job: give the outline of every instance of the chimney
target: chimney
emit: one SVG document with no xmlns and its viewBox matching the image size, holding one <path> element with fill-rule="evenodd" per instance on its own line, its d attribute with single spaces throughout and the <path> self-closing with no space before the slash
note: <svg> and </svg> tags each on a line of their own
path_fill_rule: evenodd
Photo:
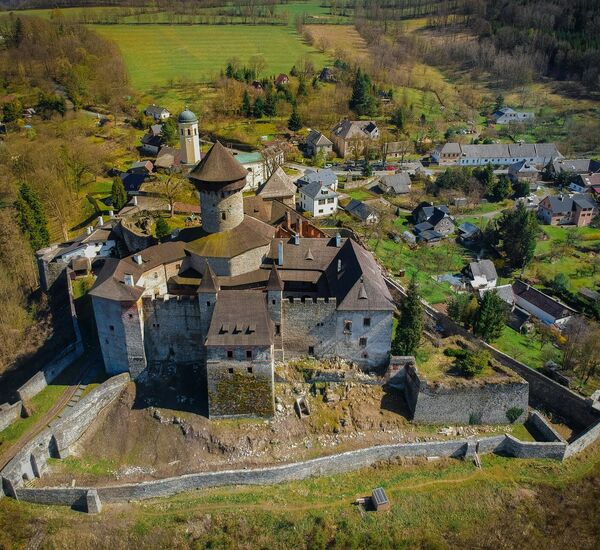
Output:
<svg viewBox="0 0 600 550">
<path fill-rule="evenodd" d="M 299 215 L 297 219 L 297 232 L 299 235 L 303 235 L 303 219 L 301 215 Z"/>
<path fill-rule="evenodd" d="M 133 275 L 128 273 L 125 273 L 124 276 L 124 284 L 128 286 L 134 286 L 134 282 Z"/>
<path fill-rule="evenodd" d="M 87 235 L 91 235 L 92 231 L 93 231 L 93 227 L 92 226 L 88 226 L 86 229 L 86 233 Z"/>
<path fill-rule="evenodd" d="M 108 212 L 110 218 L 113 218 L 114 216 L 114 212 L 113 210 L 109 210 L 109 214 Z"/>
<path fill-rule="evenodd" d="M 338 259 L 337 262 L 337 273 L 340 273 L 342 270 L 342 263 L 341 259 Z"/>
<path fill-rule="evenodd" d="M 133 195 L 133 205 L 137 206 L 138 204 L 138 198 L 136 194 L 134 197 Z"/>
<path fill-rule="evenodd" d="M 335 237 L 335 245 L 338 249 L 341 245 L 341 236 L 339 232 L 338 232 Z"/>
<path fill-rule="evenodd" d="M 104 221 L 102 216 L 98 216 L 97 220 L 100 227 L 104 225 Z"/>
<path fill-rule="evenodd" d="M 283 267 L 283 241 L 280 240 L 278 244 L 278 252 L 277 265 L 281 267 L 282 265 Z"/>
<path fill-rule="evenodd" d="M 133 257 L 134 262 L 139 265 L 142 265 L 143 261 L 141 254 L 137 253 L 139 254 L 134 254 Z"/>
<path fill-rule="evenodd" d="M 286 229 L 290 229 L 291 227 L 291 216 L 289 211 L 286 211 Z"/>
<path fill-rule="evenodd" d="M 295 245 L 299 245 L 300 243 L 300 235 L 297 233 L 295 233 L 294 238 L 294 243 Z"/>
</svg>

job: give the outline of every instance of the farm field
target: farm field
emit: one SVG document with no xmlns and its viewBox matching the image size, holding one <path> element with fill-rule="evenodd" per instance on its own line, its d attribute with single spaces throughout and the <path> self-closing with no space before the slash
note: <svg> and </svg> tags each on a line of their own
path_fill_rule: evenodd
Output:
<svg viewBox="0 0 600 550">
<path fill-rule="evenodd" d="M 275 74 L 289 71 L 296 61 L 307 54 L 317 66 L 328 63 L 328 57 L 304 43 L 292 28 L 280 26 L 231 26 L 209 25 L 184 26 L 172 25 L 93 25 L 94 29 L 100 34 L 116 42 L 120 48 L 128 69 L 132 86 L 141 92 L 150 92 L 152 88 L 167 85 L 170 80 L 183 79 L 194 81 L 207 81 L 212 79 L 224 69 L 228 60 L 236 57 L 244 64 L 252 55 L 262 54 L 266 62 L 265 74 Z"/>
</svg>

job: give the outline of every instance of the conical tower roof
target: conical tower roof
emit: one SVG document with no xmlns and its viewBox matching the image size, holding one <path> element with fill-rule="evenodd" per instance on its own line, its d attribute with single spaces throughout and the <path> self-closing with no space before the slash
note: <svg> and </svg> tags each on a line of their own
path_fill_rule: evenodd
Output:
<svg viewBox="0 0 600 550">
<path fill-rule="evenodd" d="M 245 184 L 247 174 L 247 170 L 236 160 L 232 153 L 228 150 L 218 141 L 217 141 L 203 158 L 191 171 L 188 176 L 193 184 L 198 188 L 202 188 L 206 190 L 230 190 L 241 189 Z"/>
<path fill-rule="evenodd" d="M 208 262 L 207 261 L 205 270 L 200 284 L 198 290 L 199 293 L 217 293 L 220 289 L 218 283 L 217 278 L 213 271 Z"/>
<path fill-rule="evenodd" d="M 282 291 L 284 288 L 284 286 L 277 269 L 276 265 L 273 265 L 269 277 L 267 284 L 267 291 Z"/>
</svg>

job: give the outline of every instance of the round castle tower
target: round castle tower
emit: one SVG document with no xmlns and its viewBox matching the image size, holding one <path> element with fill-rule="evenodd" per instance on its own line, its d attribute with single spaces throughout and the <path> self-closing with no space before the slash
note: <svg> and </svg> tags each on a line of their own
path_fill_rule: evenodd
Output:
<svg viewBox="0 0 600 550">
<path fill-rule="evenodd" d="M 201 157 L 199 139 L 198 119 L 195 114 L 186 108 L 178 117 L 178 126 L 180 142 L 181 158 L 182 165 L 195 165 L 200 161 Z"/>
<path fill-rule="evenodd" d="M 202 228 L 209 233 L 216 233 L 230 230 L 238 226 L 244 218 L 242 189 L 246 186 L 247 171 L 221 143 L 217 141 L 206 155 L 191 171 L 188 176 L 191 182 L 199 193 L 201 206 Z"/>
</svg>

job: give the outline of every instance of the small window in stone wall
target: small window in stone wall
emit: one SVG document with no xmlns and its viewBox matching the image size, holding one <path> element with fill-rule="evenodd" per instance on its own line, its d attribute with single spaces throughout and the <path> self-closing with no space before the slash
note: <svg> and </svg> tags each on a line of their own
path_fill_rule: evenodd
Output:
<svg viewBox="0 0 600 550">
<path fill-rule="evenodd" d="M 233 351 L 231 350 L 227 350 L 227 358 L 233 358 Z"/>
<path fill-rule="evenodd" d="M 371 325 L 371 318 L 369 317 L 365 317 L 363 320 L 363 325 L 366 327 L 370 327 Z"/>
<path fill-rule="evenodd" d="M 246 350 L 246 358 L 248 359 L 252 359 L 252 350 Z"/>
<path fill-rule="evenodd" d="M 114 331 L 114 327 L 115 328 L 113 325 L 110 325 L 109 328 L 110 331 Z"/>
<path fill-rule="evenodd" d="M 133 314 L 131 313 L 128 314 L 129 319 L 132 319 L 133 318 Z"/>
<path fill-rule="evenodd" d="M 231 366 L 229 369 L 228 367 L 228 372 L 229 374 L 233 374 L 234 372 L 234 370 Z"/>
<path fill-rule="evenodd" d="M 367 345 L 367 338 L 365 337 L 359 339 L 359 345 L 362 347 L 366 347 Z"/>
<path fill-rule="evenodd" d="M 210 307 L 211 306 L 211 302 L 209 301 L 206 302 L 207 307 Z"/>
<path fill-rule="evenodd" d="M 276 324 L 275 327 L 275 333 L 276 335 L 280 335 L 281 333 L 281 326 L 278 324 Z"/>
<path fill-rule="evenodd" d="M 160 324 L 158 323 L 153 323 L 153 328 L 160 328 Z"/>
<path fill-rule="evenodd" d="M 308 350 L 308 354 L 312 356 L 313 354 L 314 356 L 314 346 L 309 346 Z"/>
<path fill-rule="evenodd" d="M 221 215 L 222 220 L 226 220 L 226 212 L 222 212 Z"/>
<path fill-rule="evenodd" d="M 344 332 L 347 333 L 351 333 L 352 331 L 352 321 L 350 320 L 345 320 L 344 323 Z"/>
<path fill-rule="evenodd" d="M 250 374 L 252 374 L 253 370 L 253 368 L 251 367 L 247 367 L 247 372 Z"/>
</svg>

